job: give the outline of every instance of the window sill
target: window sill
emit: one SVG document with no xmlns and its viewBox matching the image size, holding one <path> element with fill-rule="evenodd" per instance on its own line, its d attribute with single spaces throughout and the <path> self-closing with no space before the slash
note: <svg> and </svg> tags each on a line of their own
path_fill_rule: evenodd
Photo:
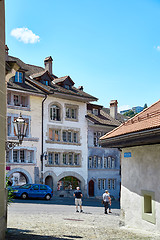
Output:
<svg viewBox="0 0 160 240">
<path fill-rule="evenodd" d="M 70 118 L 65 118 L 65 121 L 69 121 L 78 122 L 78 119 Z"/>
<path fill-rule="evenodd" d="M 45 167 L 62 167 L 73 168 L 77 167 L 75 168 L 81 167 L 81 165 L 59 165 L 49 164 L 45 164 Z"/>
<path fill-rule="evenodd" d="M 13 165 L 24 165 L 28 166 L 29 165 L 33 165 L 34 167 L 35 163 L 20 163 L 14 162 L 16 163 L 12 162 L 6 162 L 6 164 L 10 166 Z"/>
<path fill-rule="evenodd" d="M 81 144 L 79 143 L 67 142 L 57 141 L 47 140 L 44 142 L 54 144 L 58 144 L 71 145 L 81 146 Z"/>
<path fill-rule="evenodd" d="M 39 140 L 39 138 L 29 137 L 24 137 L 23 141 L 31 141 L 38 142 Z M 18 140 L 17 137 L 13 136 L 8 136 L 8 138 L 6 139 L 11 140 Z"/>
<path fill-rule="evenodd" d="M 26 111 L 30 111 L 30 107 L 26 106 L 28 107 L 16 106 L 7 104 L 7 108 L 14 109 L 22 110 Z"/>
</svg>

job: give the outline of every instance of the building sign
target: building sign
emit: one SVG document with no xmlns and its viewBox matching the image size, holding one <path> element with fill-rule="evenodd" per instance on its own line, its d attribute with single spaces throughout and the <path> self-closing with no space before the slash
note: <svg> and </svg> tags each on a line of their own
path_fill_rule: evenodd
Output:
<svg viewBox="0 0 160 240">
<path fill-rule="evenodd" d="M 10 166 L 6 166 L 6 170 L 10 171 Z"/>
<path fill-rule="evenodd" d="M 125 158 L 127 158 L 131 157 L 131 152 L 125 152 L 124 155 Z"/>
</svg>

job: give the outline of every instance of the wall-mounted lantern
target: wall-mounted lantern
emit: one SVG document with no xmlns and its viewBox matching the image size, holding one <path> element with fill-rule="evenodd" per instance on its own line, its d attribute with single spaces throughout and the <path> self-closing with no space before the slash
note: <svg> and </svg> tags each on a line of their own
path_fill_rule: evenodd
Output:
<svg viewBox="0 0 160 240">
<path fill-rule="evenodd" d="M 18 146 L 22 144 L 24 136 L 26 135 L 27 125 L 27 124 L 23 118 L 22 117 L 21 113 L 20 112 L 20 116 L 13 122 L 16 136 L 17 136 L 19 141 L 18 142 L 16 141 L 7 141 L 6 144 L 6 151 L 8 151 L 12 149 L 16 146 Z"/>
</svg>

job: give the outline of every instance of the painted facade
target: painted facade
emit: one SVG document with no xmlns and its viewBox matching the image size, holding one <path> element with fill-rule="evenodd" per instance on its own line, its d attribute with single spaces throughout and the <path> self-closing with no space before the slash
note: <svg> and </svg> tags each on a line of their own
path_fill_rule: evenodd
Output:
<svg viewBox="0 0 160 240">
<path fill-rule="evenodd" d="M 22 144 L 7 152 L 6 162 L 8 170 L 7 175 L 10 179 L 14 178 L 15 184 L 20 185 L 18 184 L 33 183 L 39 183 L 40 173 L 40 167 L 41 133 L 42 121 L 41 110 L 43 95 L 33 94 L 21 91 L 17 91 L 13 89 L 8 89 L 7 120 L 7 126 L 8 140 L 16 140 L 16 137 L 14 133 L 14 129 L 13 122 L 21 113 L 23 118 L 24 118 L 28 125 L 27 128 L 27 132 Z M 22 105 L 14 99 L 20 99 L 25 97 L 27 104 Z"/>
<path fill-rule="evenodd" d="M 87 117 L 88 125 L 88 196 L 93 197 L 102 197 L 103 193 L 104 193 L 105 189 L 108 189 L 111 195 L 116 199 L 120 199 L 120 186 L 121 182 L 120 169 L 120 152 L 118 149 L 102 148 L 99 143 L 99 138 L 116 127 L 120 125 L 120 121 L 112 117 L 107 113 L 103 110 L 102 106 L 90 104 L 88 104 L 88 113 Z M 116 114 L 112 114 L 117 117 L 117 104 L 114 109 Z"/>
<path fill-rule="evenodd" d="M 0 117 L 0 130 L 1 134 L 0 143 L 0 239 L 5 239 L 6 221 L 6 200 L 5 179 L 5 166 L 6 168 L 5 161 L 5 150 L 6 130 L 6 95 L 5 74 L 5 44 L 4 46 L 5 40 L 5 20 L 4 5 L 4 1 L 2 0 L 0 2 L 0 57 L 1 55 L 0 62 L 0 100 L 1 98 L 0 105 L 0 110 L 1 108 Z"/>
</svg>

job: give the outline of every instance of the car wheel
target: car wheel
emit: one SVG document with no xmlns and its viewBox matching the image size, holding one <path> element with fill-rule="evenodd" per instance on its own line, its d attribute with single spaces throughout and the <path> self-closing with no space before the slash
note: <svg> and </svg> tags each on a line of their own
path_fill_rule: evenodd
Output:
<svg viewBox="0 0 160 240">
<path fill-rule="evenodd" d="M 21 196 L 22 199 L 27 199 L 28 195 L 25 193 L 24 192 Z"/>
<path fill-rule="evenodd" d="M 50 200 L 51 198 L 50 194 L 47 194 L 45 197 L 46 200 Z"/>
</svg>

